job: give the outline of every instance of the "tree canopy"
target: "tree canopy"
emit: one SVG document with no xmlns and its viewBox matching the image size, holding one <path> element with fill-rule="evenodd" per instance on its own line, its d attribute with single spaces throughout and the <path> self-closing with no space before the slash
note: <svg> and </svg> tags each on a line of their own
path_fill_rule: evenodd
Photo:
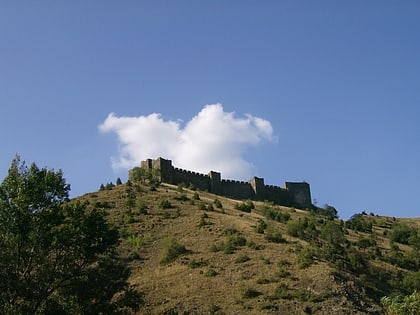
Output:
<svg viewBox="0 0 420 315">
<path fill-rule="evenodd" d="M 105 212 L 101 209 L 76 201 L 69 202 L 70 185 L 66 183 L 61 170 L 57 171 L 37 167 L 34 162 L 29 168 L 17 156 L 12 162 L 6 177 L 0 186 L 0 303 L 2 307 L 0 314 L 116 314 L 127 313 L 138 308 L 140 299 L 135 291 L 130 290 L 126 281 L 130 271 L 118 257 L 116 247 L 119 241 L 118 231 L 106 221 Z"/>
</svg>

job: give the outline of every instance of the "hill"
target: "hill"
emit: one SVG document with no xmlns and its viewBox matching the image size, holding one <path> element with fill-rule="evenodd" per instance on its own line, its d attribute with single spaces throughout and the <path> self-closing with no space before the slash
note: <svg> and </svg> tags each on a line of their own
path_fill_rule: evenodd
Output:
<svg viewBox="0 0 420 315">
<path fill-rule="evenodd" d="M 399 294 L 407 295 L 420 288 L 420 274 L 417 270 L 420 266 L 420 220 L 383 217 L 372 214 L 357 214 L 346 222 L 336 218 L 335 208 L 305 210 L 279 206 L 266 202 L 233 200 L 190 188 L 157 183 L 152 181 L 138 181 L 115 186 L 111 185 L 103 186 L 101 190 L 78 198 L 88 202 L 90 206 L 107 209 L 108 220 L 118 226 L 122 238 L 119 248 L 122 259 L 130 261 L 131 271 L 130 284 L 143 293 L 143 305 L 140 314 L 385 314 L 380 301 L 382 297 Z"/>
</svg>

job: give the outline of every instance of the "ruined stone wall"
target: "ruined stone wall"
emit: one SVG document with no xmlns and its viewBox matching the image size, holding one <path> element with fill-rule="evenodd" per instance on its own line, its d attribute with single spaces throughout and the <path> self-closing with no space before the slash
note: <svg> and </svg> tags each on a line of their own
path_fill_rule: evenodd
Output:
<svg viewBox="0 0 420 315">
<path fill-rule="evenodd" d="M 310 208 L 312 204 L 309 184 L 304 182 L 300 183 L 286 182 L 286 187 L 282 188 L 278 186 L 264 185 L 264 179 L 255 177 L 248 182 L 229 180 L 222 180 L 220 173 L 212 171 L 207 175 L 172 167 L 172 161 L 161 158 L 154 160 L 149 159 L 141 162 L 141 168 L 159 170 L 161 182 L 177 185 L 182 183 L 187 186 L 191 184 L 195 187 L 201 190 L 237 199 L 269 200 L 284 206 L 297 206 L 301 208 Z"/>
<path fill-rule="evenodd" d="M 266 184 L 264 194 L 265 192 L 264 200 L 269 200 L 274 202 L 285 206 L 291 206 L 294 204 L 293 197 L 290 192 L 286 189 L 281 187 L 269 185 L 267 185 Z"/>
<path fill-rule="evenodd" d="M 221 191 L 222 195 L 233 198 L 238 199 L 255 199 L 255 193 L 250 183 L 246 182 L 237 181 L 229 180 L 222 180 L 221 183 Z"/>
<path fill-rule="evenodd" d="M 173 173 L 172 178 L 173 184 L 178 184 L 182 183 L 188 186 L 191 184 L 196 188 L 203 190 L 209 191 L 211 190 L 210 183 L 210 177 L 207 175 L 202 174 L 185 170 L 177 168 L 173 168 Z"/>
</svg>

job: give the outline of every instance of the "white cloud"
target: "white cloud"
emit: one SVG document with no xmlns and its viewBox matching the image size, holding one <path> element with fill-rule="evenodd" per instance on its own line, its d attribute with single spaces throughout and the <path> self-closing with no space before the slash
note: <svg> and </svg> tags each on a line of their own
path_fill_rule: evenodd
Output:
<svg viewBox="0 0 420 315">
<path fill-rule="evenodd" d="M 118 136 L 120 149 L 119 156 L 112 159 L 113 169 L 130 168 L 139 165 L 140 161 L 149 158 L 163 157 L 172 160 L 174 166 L 207 174 L 211 170 L 220 171 L 223 178 L 242 179 L 249 179 L 253 174 L 253 165 L 244 159 L 244 153 L 247 147 L 256 145 L 265 140 L 272 140 L 273 129 L 270 122 L 264 119 L 247 114 L 242 118 L 237 118 L 233 112 L 224 112 L 221 104 L 205 105 L 200 112 L 182 127 L 179 121 L 164 120 L 160 114 L 153 113 L 147 116 L 131 117 L 118 117 L 112 112 L 99 127 L 100 132 L 115 132 Z"/>
</svg>

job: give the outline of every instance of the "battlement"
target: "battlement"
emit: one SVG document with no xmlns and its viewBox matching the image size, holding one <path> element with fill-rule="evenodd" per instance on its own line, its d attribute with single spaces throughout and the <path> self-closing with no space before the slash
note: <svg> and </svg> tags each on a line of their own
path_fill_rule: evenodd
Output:
<svg viewBox="0 0 420 315">
<path fill-rule="evenodd" d="M 203 190 L 219 195 L 237 199 L 248 199 L 266 201 L 271 201 L 277 204 L 288 206 L 294 206 L 302 208 L 308 208 L 312 207 L 310 188 L 309 184 L 305 182 L 286 182 L 285 187 L 281 187 L 272 185 L 265 185 L 263 178 L 254 177 L 247 182 L 227 179 L 221 179 L 221 173 L 212 171 L 207 174 L 203 174 L 191 171 L 173 167 L 171 160 L 161 158 L 153 160 L 151 158 L 141 162 L 141 167 L 147 170 L 159 169 L 160 180 L 165 183 L 177 185 L 182 183 L 188 186 L 192 185 L 198 189 Z"/>
</svg>

